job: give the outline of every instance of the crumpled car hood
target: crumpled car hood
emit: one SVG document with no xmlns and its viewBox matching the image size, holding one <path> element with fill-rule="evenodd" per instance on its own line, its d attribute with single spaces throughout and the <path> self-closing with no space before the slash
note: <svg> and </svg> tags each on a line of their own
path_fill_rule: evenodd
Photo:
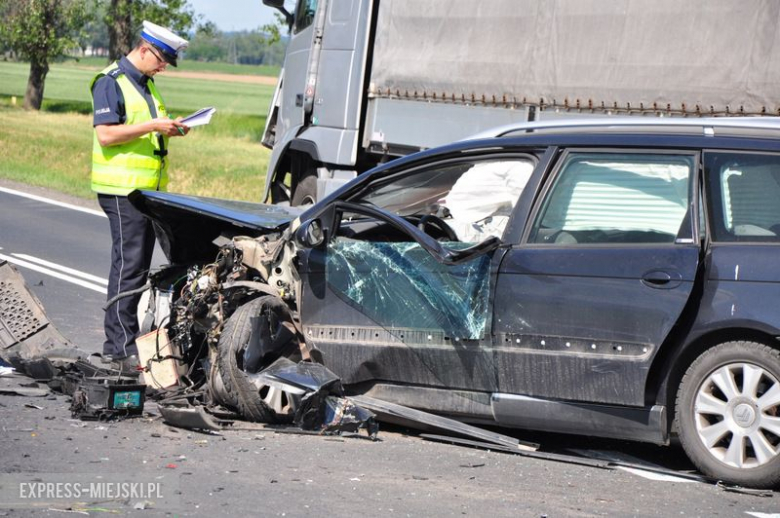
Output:
<svg viewBox="0 0 780 518">
<path fill-rule="evenodd" d="M 155 223 L 157 238 L 165 255 L 172 264 L 179 264 L 214 260 L 218 247 L 212 242 L 220 236 L 231 237 L 237 235 L 257 236 L 282 231 L 304 210 L 298 207 L 289 207 L 177 194 L 155 191 L 136 191 L 129 193 L 129 199 L 133 205 Z"/>
</svg>

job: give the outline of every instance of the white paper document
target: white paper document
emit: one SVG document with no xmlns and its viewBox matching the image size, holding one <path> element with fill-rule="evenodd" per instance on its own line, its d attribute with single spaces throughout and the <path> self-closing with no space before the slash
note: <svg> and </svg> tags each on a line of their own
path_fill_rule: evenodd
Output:
<svg viewBox="0 0 780 518">
<path fill-rule="evenodd" d="M 181 123 L 189 127 L 194 127 L 208 124 L 210 121 L 212 116 L 216 111 L 216 109 L 212 107 L 207 107 L 199 110 L 189 115 L 181 120 Z"/>
</svg>

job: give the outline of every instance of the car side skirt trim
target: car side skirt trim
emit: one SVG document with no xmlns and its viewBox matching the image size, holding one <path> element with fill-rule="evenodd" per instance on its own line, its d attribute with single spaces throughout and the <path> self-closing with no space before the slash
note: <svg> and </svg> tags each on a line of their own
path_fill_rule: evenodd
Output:
<svg viewBox="0 0 780 518">
<path fill-rule="evenodd" d="M 494 419 L 499 425 L 504 426 L 552 432 L 594 436 L 618 439 L 625 439 L 664 445 L 669 443 L 666 406 L 659 405 L 643 408 L 634 408 L 576 402 L 555 401 L 513 394 L 493 393 L 491 399 L 491 405 Z"/>
</svg>

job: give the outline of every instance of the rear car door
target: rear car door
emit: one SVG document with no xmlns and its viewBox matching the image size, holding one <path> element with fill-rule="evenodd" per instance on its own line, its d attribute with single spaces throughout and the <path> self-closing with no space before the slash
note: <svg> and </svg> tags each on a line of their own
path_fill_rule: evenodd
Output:
<svg viewBox="0 0 780 518">
<path fill-rule="evenodd" d="M 725 328 L 757 329 L 770 335 L 776 335 L 780 322 L 777 306 L 780 271 L 777 266 L 778 248 L 780 244 L 780 154 L 774 153 L 721 150 L 705 152 L 704 161 L 706 183 L 705 196 L 707 200 L 712 242 L 708 256 L 708 272 L 704 298 L 708 302 L 699 313 L 695 333 L 702 334 Z"/>
<path fill-rule="evenodd" d="M 569 149 L 561 153 L 524 229 L 515 237 L 517 244 L 505 254 L 498 271 L 494 304 L 494 328 L 496 335 L 496 362 L 499 392 L 565 400 L 639 406 L 645 406 L 645 384 L 649 367 L 659 348 L 675 327 L 692 295 L 700 258 L 697 220 L 698 154 L 689 152 L 659 152 L 616 150 Z"/>
</svg>

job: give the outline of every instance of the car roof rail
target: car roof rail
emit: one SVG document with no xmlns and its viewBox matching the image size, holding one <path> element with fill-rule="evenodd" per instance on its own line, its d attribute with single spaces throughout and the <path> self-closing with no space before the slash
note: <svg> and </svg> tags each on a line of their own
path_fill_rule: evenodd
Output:
<svg viewBox="0 0 780 518">
<path fill-rule="evenodd" d="M 623 128 L 650 127 L 661 129 L 674 130 L 684 129 L 693 130 L 700 128 L 704 136 L 715 136 L 717 130 L 739 130 L 780 131 L 780 117 L 737 117 L 675 118 L 636 116 L 626 116 L 618 117 L 606 116 L 600 117 L 559 118 L 529 122 L 514 123 L 490 129 L 471 136 L 463 140 L 471 140 L 502 137 L 514 134 L 547 131 L 558 131 L 588 129 L 603 129 L 607 130 Z"/>
</svg>

